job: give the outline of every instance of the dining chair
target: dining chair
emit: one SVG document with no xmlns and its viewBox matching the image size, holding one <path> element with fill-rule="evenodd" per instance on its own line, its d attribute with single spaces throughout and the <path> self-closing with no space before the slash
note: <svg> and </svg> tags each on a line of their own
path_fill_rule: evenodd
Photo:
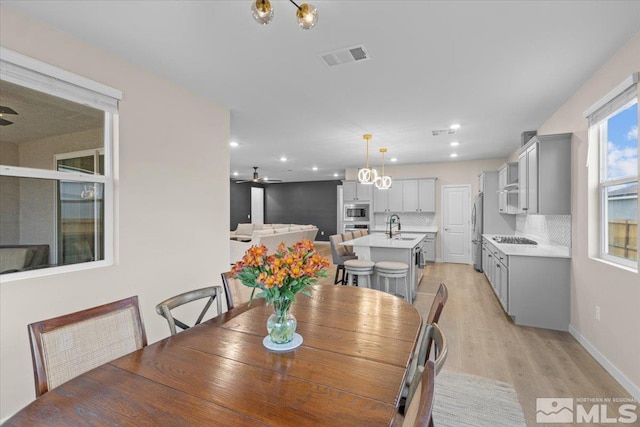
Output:
<svg viewBox="0 0 640 427">
<path fill-rule="evenodd" d="M 446 338 L 441 329 L 437 323 L 427 324 L 423 338 L 423 342 L 427 342 L 429 347 L 433 344 L 435 348 L 433 361 L 436 375 L 440 372 L 446 360 L 448 353 L 448 346 Z M 421 363 L 421 357 L 425 357 L 421 352 L 417 359 L 417 365 L 411 377 L 405 401 L 405 409 L 410 405 L 415 393 L 422 374 L 428 362 L 432 362 L 428 358 Z M 420 348 L 426 348 L 422 344 Z"/>
<path fill-rule="evenodd" d="M 345 241 L 353 240 L 354 238 L 353 232 L 349 231 L 342 234 L 342 241 L 347 242 Z M 342 246 L 345 250 L 347 255 L 351 256 L 354 255 L 353 246 Z"/>
<path fill-rule="evenodd" d="M 427 324 L 438 323 L 445 304 L 448 299 L 448 289 L 444 283 L 440 283 L 440 284 L 433 301 L 429 312 L 427 318 Z"/>
<path fill-rule="evenodd" d="M 424 370 L 419 378 L 421 387 L 417 389 L 411 402 L 405 412 L 405 416 L 402 427 L 434 427 L 432 415 L 435 391 L 435 366 L 433 361 L 428 361 Z"/>
<path fill-rule="evenodd" d="M 236 303 L 241 304 L 248 302 L 250 299 L 253 288 L 246 286 L 238 279 L 232 277 L 231 271 L 221 273 L 228 309 L 233 309 Z"/>
<path fill-rule="evenodd" d="M 137 295 L 125 299 L 54 318 L 33 323 L 28 326 L 35 382 L 36 396 L 37 397 L 81 374 L 147 345 L 147 339 L 139 308 Z"/>
<path fill-rule="evenodd" d="M 230 283 L 235 280 L 232 276 L 231 270 L 221 273 L 221 277 L 226 300 L 227 304 L 227 310 L 230 310 L 234 308 L 234 299 L 231 293 L 231 288 Z"/>
<path fill-rule="evenodd" d="M 185 304 L 202 299 L 209 298 L 193 326 L 200 324 L 213 302 L 216 301 L 218 315 L 222 313 L 222 304 L 221 299 L 222 287 L 217 285 L 204 288 L 188 291 L 170 298 L 156 305 L 156 312 L 167 320 L 170 330 L 172 336 L 177 334 L 176 326 L 184 330 L 188 329 L 191 327 L 173 316 L 171 312 L 174 308 L 179 307 Z"/>
<path fill-rule="evenodd" d="M 351 259 L 357 259 L 357 256 L 353 255 L 348 255 L 344 246 L 340 245 L 343 241 L 342 235 L 338 234 L 329 236 L 333 264 L 336 265 L 336 271 L 334 279 L 334 284 L 346 284 L 346 282 L 344 262 Z M 339 278 L 340 272 L 342 272 L 342 276 L 340 280 Z"/>
</svg>

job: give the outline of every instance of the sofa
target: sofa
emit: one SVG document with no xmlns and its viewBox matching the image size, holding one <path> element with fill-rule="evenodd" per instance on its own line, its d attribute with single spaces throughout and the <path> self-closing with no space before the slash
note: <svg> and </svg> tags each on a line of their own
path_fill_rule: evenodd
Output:
<svg viewBox="0 0 640 427">
<path fill-rule="evenodd" d="M 10 273 L 29 270 L 43 266 L 48 264 L 49 250 L 49 245 L 0 245 L 0 274 Z"/>
<path fill-rule="evenodd" d="M 280 243 L 284 242 L 286 246 L 290 246 L 303 239 L 314 241 L 319 229 L 313 225 L 275 224 L 271 224 L 267 226 L 258 223 L 261 227 L 257 229 L 253 228 L 251 231 L 250 239 L 246 239 L 247 234 L 239 234 L 245 238 L 238 238 L 238 234 L 234 237 L 232 234 L 230 242 L 230 260 L 232 264 L 242 259 L 247 249 L 253 246 L 258 246 L 262 245 L 266 246 L 269 253 L 275 252 Z M 243 232 L 248 231 L 248 228 L 241 228 L 239 223 L 236 233 L 239 229 Z"/>
</svg>

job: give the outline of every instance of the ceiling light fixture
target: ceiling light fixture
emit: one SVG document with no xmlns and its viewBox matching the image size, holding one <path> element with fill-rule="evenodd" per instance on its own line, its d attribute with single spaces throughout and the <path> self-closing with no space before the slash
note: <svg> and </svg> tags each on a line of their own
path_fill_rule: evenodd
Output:
<svg viewBox="0 0 640 427">
<path fill-rule="evenodd" d="M 455 147 L 459 145 L 459 142 L 458 141 L 454 141 L 450 143 L 451 148 L 452 147 Z"/>
<path fill-rule="evenodd" d="M 304 29 L 312 29 L 317 22 L 318 16 L 316 7 L 308 3 L 304 3 L 300 5 L 296 4 L 293 0 L 288 0 L 297 8 L 296 15 L 299 26 Z M 252 14 L 254 18 L 259 24 L 266 25 L 272 21 L 274 16 L 274 11 L 269 0 L 253 0 L 251 8 Z"/>
<path fill-rule="evenodd" d="M 449 129 L 456 130 L 460 129 L 461 125 L 459 124 L 453 124 L 449 127 L 451 128 Z"/>
<path fill-rule="evenodd" d="M 377 175 L 377 171 L 369 166 L 369 142 L 372 138 L 372 134 L 364 134 L 363 138 L 366 142 L 366 167 L 359 170 L 358 173 L 358 181 L 362 184 L 372 184 L 376 181 Z"/>
<path fill-rule="evenodd" d="M 317 168 L 319 167 L 316 166 L 312 167 L 313 172 L 314 171 L 317 171 L 319 169 Z"/>
<path fill-rule="evenodd" d="M 338 173 L 334 173 L 333 175 L 334 177 L 338 177 L 340 175 Z"/>
<path fill-rule="evenodd" d="M 393 162 L 397 162 L 398 159 L 394 157 L 395 158 L 391 158 L 390 161 Z"/>
<path fill-rule="evenodd" d="M 454 153 L 450 154 L 451 159 L 452 158 L 454 158 L 458 157 L 458 154 L 457 153 Z"/>
<path fill-rule="evenodd" d="M 287 160 L 288 159 L 284 156 L 283 155 L 280 159 L 281 162 L 286 162 Z"/>
<path fill-rule="evenodd" d="M 229 143 L 230 147 L 234 147 L 234 148 L 239 146 L 240 145 L 236 142 L 231 142 Z"/>
<path fill-rule="evenodd" d="M 392 181 L 391 177 L 384 174 L 384 153 L 388 152 L 386 148 L 380 148 L 379 150 L 382 155 L 382 164 L 381 168 L 382 174 L 376 178 L 375 183 L 377 188 L 381 190 L 387 189 L 391 187 Z"/>
</svg>

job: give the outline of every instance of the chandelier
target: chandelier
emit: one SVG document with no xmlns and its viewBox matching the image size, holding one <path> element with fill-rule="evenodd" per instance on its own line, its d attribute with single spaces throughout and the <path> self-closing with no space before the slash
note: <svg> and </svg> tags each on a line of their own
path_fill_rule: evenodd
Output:
<svg viewBox="0 0 640 427">
<path fill-rule="evenodd" d="M 391 177 L 384 174 L 384 154 L 388 150 L 385 148 L 380 148 L 379 150 L 382 155 L 382 166 L 381 168 L 382 174 L 375 179 L 375 184 L 377 189 L 383 190 L 391 188 L 392 181 Z"/>
<path fill-rule="evenodd" d="M 362 184 L 374 184 L 377 178 L 377 171 L 369 166 L 369 142 L 372 138 L 372 134 L 366 134 L 362 136 L 366 142 L 366 167 L 359 170 L 358 173 L 358 181 Z"/>
<path fill-rule="evenodd" d="M 313 5 L 306 3 L 299 5 L 292 0 L 288 0 L 297 8 L 296 15 L 299 26 L 304 29 L 310 29 L 314 27 L 318 19 L 317 10 Z M 252 14 L 254 18 L 259 24 L 266 25 L 272 21 L 274 16 L 274 11 L 269 0 L 253 0 L 251 8 Z"/>
</svg>

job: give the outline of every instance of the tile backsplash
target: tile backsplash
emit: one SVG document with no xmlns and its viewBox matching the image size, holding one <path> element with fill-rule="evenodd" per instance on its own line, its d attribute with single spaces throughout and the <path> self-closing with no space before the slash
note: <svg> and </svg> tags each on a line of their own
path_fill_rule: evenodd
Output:
<svg viewBox="0 0 640 427">
<path fill-rule="evenodd" d="M 437 226 L 437 218 L 435 213 L 414 213 L 411 212 L 407 213 L 399 213 L 400 218 L 402 226 Z M 388 214 L 382 213 L 374 213 L 374 226 L 384 226 Z"/>
<path fill-rule="evenodd" d="M 538 239 L 545 243 L 559 244 L 565 246 L 571 246 L 571 215 L 530 215 L 516 215 L 516 235 L 527 235 Z"/>
</svg>

